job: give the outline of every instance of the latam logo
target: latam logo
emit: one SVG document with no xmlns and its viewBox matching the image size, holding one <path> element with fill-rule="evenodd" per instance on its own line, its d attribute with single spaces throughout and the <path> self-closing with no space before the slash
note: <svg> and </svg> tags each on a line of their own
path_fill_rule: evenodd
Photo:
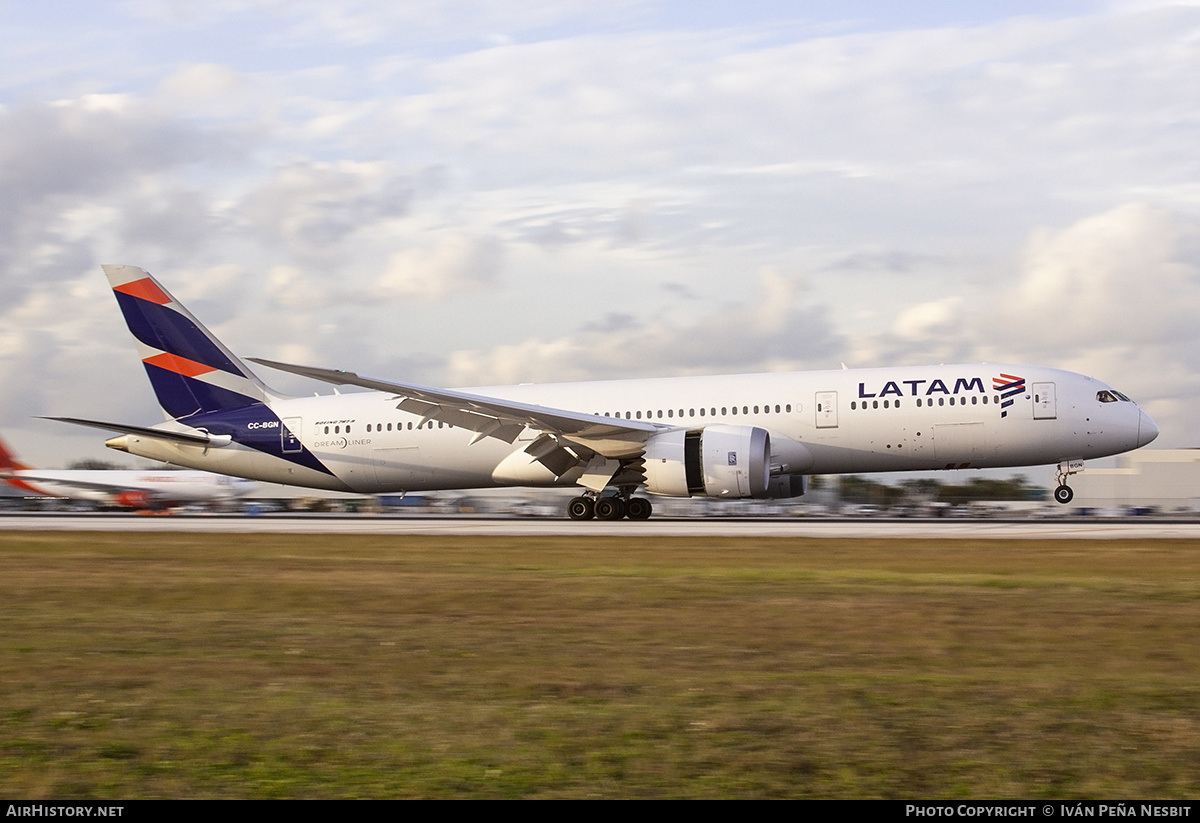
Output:
<svg viewBox="0 0 1200 823">
<path fill-rule="evenodd" d="M 988 391 L 981 377 L 957 377 L 953 381 L 938 379 L 888 381 L 881 387 L 873 386 L 877 391 L 868 392 L 864 382 L 860 382 L 858 388 L 858 399 L 897 397 L 913 397 L 954 396 L 968 394 L 987 395 Z M 1013 406 L 1015 396 L 1026 392 L 1026 383 L 1023 377 L 1002 373 L 993 379 L 993 391 L 1000 395 L 1001 417 L 1007 417 L 1008 407 Z"/>
<path fill-rule="evenodd" d="M 859 399 L 892 396 L 898 397 L 911 396 L 955 395 L 971 392 L 982 394 L 987 393 L 981 377 L 961 378 L 956 378 L 952 391 L 942 379 L 889 381 L 876 393 L 866 393 L 865 384 L 860 382 L 858 394 Z M 907 392 L 902 389 L 901 385 L 909 387 Z"/>
<path fill-rule="evenodd" d="M 1002 373 L 998 376 L 993 378 L 993 390 L 999 393 L 1001 398 L 1001 417 L 1007 417 L 1007 408 L 1013 405 L 1015 396 L 1022 394 L 1026 391 L 1026 383 L 1023 377 Z"/>
</svg>

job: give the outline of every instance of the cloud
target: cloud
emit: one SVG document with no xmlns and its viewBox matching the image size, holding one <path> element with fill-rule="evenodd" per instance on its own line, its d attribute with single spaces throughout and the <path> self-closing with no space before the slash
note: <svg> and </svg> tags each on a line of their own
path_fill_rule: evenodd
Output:
<svg viewBox="0 0 1200 823">
<path fill-rule="evenodd" d="M 357 233 L 377 227 L 378 222 L 402 217 L 407 213 L 413 194 L 410 180 L 382 162 L 362 163 L 343 161 L 336 163 L 312 162 L 295 163 L 279 169 L 240 202 L 236 210 L 242 222 L 257 239 L 275 244 L 295 260 L 325 261 L 344 253 L 343 243 Z"/>
<path fill-rule="evenodd" d="M 1017 287 L 998 309 L 1005 328 L 1025 345 L 1054 345 L 1069 356 L 1086 349 L 1119 345 L 1131 348 L 1199 339 L 1196 320 L 1200 306 L 1200 223 L 1134 202 L 1086 219 L 1060 231 L 1039 230 L 1027 247 L 1022 262 L 1022 277 Z"/>
<path fill-rule="evenodd" d="M 962 298 L 957 296 L 953 296 L 934 301 L 916 304 L 903 309 L 897 317 L 893 327 L 896 334 L 905 340 L 925 340 L 931 337 L 944 335 L 953 331 L 954 326 L 961 321 L 962 311 Z"/>
<path fill-rule="evenodd" d="M 412 299 L 422 301 L 437 300 L 486 287 L 495 283 L 499 264 L 500 246 L 493 240 L 476 238 L 454 233 L 441 236 L 431 247 L 407 249 L 390 254 L 384 270 L 374 282 L 372 292 L 383 299 L 392 301 Z"/>
<path fill-rule="evenodd" d="M 548 341 L 534 338 L 484 351 L 454 351 L 447 365 L 450 381 L 456 385 L 512 383 L 794 369 L 816 365 L 826 366 L 841 344 L 822 309 L 804 305 L 795 282 L 769 268 L 759 274 L 757 292 L 744 302 L 723 307 L 686 323 L 659 315 L 641 319 L 623 314 L 587 324 L 579 333 Z"/>
</svg>

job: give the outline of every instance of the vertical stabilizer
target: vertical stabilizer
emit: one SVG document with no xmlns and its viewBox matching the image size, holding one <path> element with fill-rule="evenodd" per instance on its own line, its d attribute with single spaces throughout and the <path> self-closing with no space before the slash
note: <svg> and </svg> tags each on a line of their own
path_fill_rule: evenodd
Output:
<svg viewBox="0 0 1200 823">
<path fill-rule="evenodd" d="M 15 458 L 4 441 L 0 438 L 0 473 L 27 469 L 30 467 L 19 462 Z"/>
<path fill-rule="evenodd" d="M 275 396 L 241 361 L 227 349 L 181 304 L 177 301 L 145 270 L 133 266 L 103 265 L 129 329 L 133 335 L 152 387 L 162 408 L 173 418 L 180 419 L 198 414 L 241 408 L 268 401 Z"/>
</svg>

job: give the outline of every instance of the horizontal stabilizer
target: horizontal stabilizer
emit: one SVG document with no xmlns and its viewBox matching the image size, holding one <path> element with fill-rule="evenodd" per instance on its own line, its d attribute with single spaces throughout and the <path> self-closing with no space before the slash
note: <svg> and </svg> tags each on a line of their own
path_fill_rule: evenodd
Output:
<svg viewBox="0 0 1200 823">
<path fill-rule="evenodd" d="M 44 416 L 39 419 L 53 420 L 108 431 L 120 432 L 148 438 L 169 441 L 193 446 L 214 447 L 222 447 L 232 442 L 231 435 L 212 435 L 200 429 L 193 429 L 189 431 L 175 431 L 67 417 L 54 417 Z"/>
</svg>

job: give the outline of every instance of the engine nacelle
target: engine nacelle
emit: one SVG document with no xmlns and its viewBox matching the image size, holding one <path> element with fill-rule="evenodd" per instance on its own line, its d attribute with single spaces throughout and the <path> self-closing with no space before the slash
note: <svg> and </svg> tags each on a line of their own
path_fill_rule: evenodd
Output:
<svg viewBox="0 0 1200 823">
<path fill-rule="evenodd" d="M 653 494 L 681 497 L 696 496 L 727 498 L 767 497 L 770 486 L 770 436 L 766 430 L 758 427 L 715 425 L 699 430 L 677 430 L 658 435 L 647 442 L 644 458 L 647 491 Z"/>
</svg>

